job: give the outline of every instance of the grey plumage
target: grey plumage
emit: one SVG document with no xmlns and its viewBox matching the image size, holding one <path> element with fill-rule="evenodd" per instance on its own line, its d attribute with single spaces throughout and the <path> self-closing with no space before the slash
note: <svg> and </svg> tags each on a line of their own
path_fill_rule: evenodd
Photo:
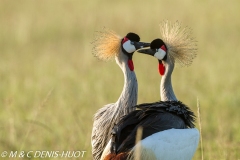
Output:
<svg viewBox="0 0 240 160">
<path fill-rule="evenodd" d="M 171 80 L 171 75 L 174 69 L 174 65 L 173 61 L 172 61 L 168 58 L 164 61 L 161 62 L 164 64 L 164 65 L 166 69 L 165 73 L 161 80 L 160 85 L 160 90 L 161 100 L 164 101 L 177 101 L 177 99 L 174 93 Z"/>
<path fill-rule="evenodd" d="M 97 112 L 94 116 L 94 121 L 92 133 L 92 151 L 93 157 L 95 160 L 99 160 L 103 151 L 109 140 L 111 136 L 111 131 L 114 125 L 115 124 L 119 121 L 121 117 L 127 114 L 133 110 L 132 106 L 135 106 L 137 103 L 137 96 L 138 88 L 137 79 L 135 74 L 134 71 L 130 71 L 130 70 L 127 63 L 127 56 L 123 54 L 121 49 L 120 48 L 120 53 L 115 59 L 118 65 L 119 65 L 123 72 L 124 76 L 124 85 L 123 90 L 117 102 L 115 103 L 109 104 L 98 110 Z"/>
</svg>

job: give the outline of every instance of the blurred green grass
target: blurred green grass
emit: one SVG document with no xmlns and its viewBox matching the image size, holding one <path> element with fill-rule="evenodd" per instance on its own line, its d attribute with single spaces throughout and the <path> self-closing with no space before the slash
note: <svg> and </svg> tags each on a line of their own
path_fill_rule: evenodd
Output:
<svg viewBox="0 0 240 160">
<path fill-rule="evenodd" d="M 123 36 L 130 31 L 138 33 L 143 41 L 149 42 L 155 38 L 159 37 L 159 22 L 167 19 L 171 21 L 179 20 L 184 25 L 191 27 L 198 42 L 198 55 L 192 66 L 185 68 L 176 68 L 173 75 L 173 85 L 178 99 L 190 106 L 197 113 L 197 96 L 200 101 L 203 136 L 204 159 L 240 159 L 240 127 L 239 123 L 240 101 L 239 69 L 240 49 L 239 42 L 240 38 L 240 21 L 238 17 L 239 13 L 240 2 L 236 0 L 224 1 L 192 1 L 188 0 L 178 1 L 160 1 L 154 0 L 146 1 L 128 0 L 116 1 L 105 0 L 99 1 L 75 0 L 65 1 L 61 0 L 21 1 L 1 0 L 0 5 L 0 105 L 1 109 L 0 116 L 0 152 L 14 150 L 47 150 L 52 151 L 61 150 L 87 150 L 84 159 L 91 159 L 91 148 L 90 139 L 93 114 L 102 106 L 116 101 L 121 92 L 123 85 L 123 74 L 115 62 L 104 63 L 98 60 L 91 55 L 91 43 L 95 31 L 105 26 L 114 30 Z M 159 101 L 159 82 L 161 78 L 158 73 L 156 59 L 135 53 L 134 57 L 135 71 L 138 77 L 139 91 L 139 98 L 138 103 Z M 193 159 L 201 159 L 200 148 Z"/>
</svg>

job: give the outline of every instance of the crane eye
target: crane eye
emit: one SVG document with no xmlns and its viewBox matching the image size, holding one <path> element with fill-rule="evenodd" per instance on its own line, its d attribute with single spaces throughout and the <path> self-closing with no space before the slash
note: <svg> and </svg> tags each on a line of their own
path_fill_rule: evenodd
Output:
<svg viewBox="0 0 240 160">
<path fill-rule="evenodd" d="M 156 51 L 157 53 L 159 49 L 156 49 Z"/>
<path fill-rule="evenodd" d="M 134 42 L 131 41 L 130 44 L 134 45 Z"/>
</svg>

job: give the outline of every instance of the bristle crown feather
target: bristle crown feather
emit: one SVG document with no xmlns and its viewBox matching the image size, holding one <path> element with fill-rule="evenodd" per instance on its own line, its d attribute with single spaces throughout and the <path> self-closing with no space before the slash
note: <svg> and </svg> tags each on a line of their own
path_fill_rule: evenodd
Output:
<svg viewBox="0 0 240 160">
<path fill-rule="evenodd" d="M 197 46 L 195 38 L 191 36 L 191 29 L 187 27 L 182 28 L 180 23 L 177 20 L 175 23 L 171 23 L 168 21 L 164 21 L 160 24 L 160 28 L 162 39 L 167 47 L 167 56 L 175 63 L 180 65 L 181 66 L 187 66 L 191 65 L 193 60 L 196 56 Z"/>
<path fill-rule="evenodd" d="M 107 61 L 108 60 L 113 59 L 119 54 L 121 45 L 121 40 L 122 38 L 117 34 L 113 31 L 109 29 L 105 28 L 104 27 L 102 31 L 97 31 L 94 39 L 92 43 L 93 47 L 92 50 L 92 54 L 96 57 L 101 60 Z"/>
</svg>

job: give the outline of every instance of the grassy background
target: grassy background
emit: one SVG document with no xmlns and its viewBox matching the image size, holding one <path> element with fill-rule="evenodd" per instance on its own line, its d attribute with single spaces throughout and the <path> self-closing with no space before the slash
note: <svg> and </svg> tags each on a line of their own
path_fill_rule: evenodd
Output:
<svg viewBox="0 0 240 160">
<path fill-rule="evenodd" d="M 93 114 L 102 106 L 117 100 L 121 92 L 123 84 L 123 74 L 115 62 L 104 63 L 91 56 L 91 43 L 95 30 L 99 30 L 104 26 L 114 30 L 123 36 L 130 31 L 138 33 L 143 41 L 149 42 L 160 36 L 158 24 L 165 19 L 172 21 L 178 20 L 193 29 L 193 34 L 198 41 L 198 56 L 191 67 L 183 68 L 176 68 L 173 75 L 173 86 L 178 99 L 189 105 L 196 113 L 197 109 L 197 96 L 200 101 L 203 136 L 204 159 L 233 160 L 240 159 L 240 87 L 239 83 L 240 55 L 240 22 L 239 18 L 240 12 L 240 0 L 231 0 L 227 2 L 222 0 L 198 1 L 185 0 L 181 1 L 165 0 L 161 1 L 155 0 L 144 1 L 136 0 L 129 1 L 125 0 L 120 1 L 100 0 L 91 1 L 87 0 L 72 1 L 52 0 L 35 0 L 23 1 L 1 0 L 0 5 L 0 135 L 0 151 L 22 150 L 26 151 L 33 150 L 63 151 L 70 150 L 83 150 L 87 151 L 83 159 L 91 160 L 91 150 L 90 139 Z M 156 59 L 135 53 L 134 57 L 135 69 L 138 78 L 139 90 L 139 98 L 138 103 L 159 101 L 159 82 L 161 78 L 158 73 Z M 201 160 L 201 153 L 199 148 L 193 160 Z"/>
</svg>

